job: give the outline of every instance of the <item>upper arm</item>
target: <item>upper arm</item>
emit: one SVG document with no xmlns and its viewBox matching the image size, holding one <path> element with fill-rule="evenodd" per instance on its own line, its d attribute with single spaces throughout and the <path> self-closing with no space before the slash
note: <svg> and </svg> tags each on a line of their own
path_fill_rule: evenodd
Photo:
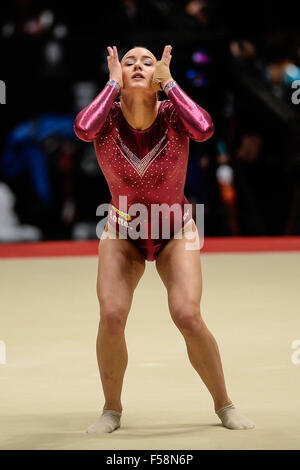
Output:
<svg viewBox="0 0 300 470">
<path fill-rule="evenodd" d="M 185 136 L 197 142 L 202 142 L 210 138 L 214 132 L 214 126 L 211 117 L 208 112 L 188 97 L 179 87 L 175 87 L 168 93 L 171 94 L 171 100 L 166 100 L 165 109 L 165 116 L 167 124 L 180 134 Z"/>
<path fill-rule="evenodd" d="M 174 105 L 173 104 L 170 100 L 165 100 L 166 102 L 164 108 L 164 115 L 166 124 L 178 133 L 185 136 L 189 136 L 188 132 L 179 117 Z"/>
<path fill-rule="evenodd" d="M 97 108 L 94 107 L 94 109 L 89 106 L 80 111 L 76 117 L 73 126 L 74 131 L 78 138 L 86 142 L 94 141 L 102 135 L 108 132 L 113 120 L 112 116 L 115 109 L 115 103 L 113 103 L 110 108 L 105 119 L 105 116 L 102 109 L 100 107 L 99 113 Z"/>
</svg>

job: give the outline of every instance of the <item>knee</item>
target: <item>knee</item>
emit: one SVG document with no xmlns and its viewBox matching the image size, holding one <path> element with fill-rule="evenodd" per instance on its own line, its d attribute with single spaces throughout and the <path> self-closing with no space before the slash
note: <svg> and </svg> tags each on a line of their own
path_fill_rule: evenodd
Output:
<svg viewBox="0 0 300 470">
<path fill-rule="evenodd" d="M 172 318 L 175 324 L 180 331 L 184 334 L 195 335 L 195 334 L 199 335 L 205 329 L 205 324 L 200 314 L 200 308 L 192 304 L 187 304 L 183 306 L 176 309 L 171 312 Z"/>
<path fill-rule="evenodd" d="M 117 335 L 123 332 L 125 328 L 128 312 L 122 307 L 115 305 L 110 305 L 109 307 L 105 307 L 100 305 L 100 325 L 106 330 L 109 335 Z"/>
</svg>

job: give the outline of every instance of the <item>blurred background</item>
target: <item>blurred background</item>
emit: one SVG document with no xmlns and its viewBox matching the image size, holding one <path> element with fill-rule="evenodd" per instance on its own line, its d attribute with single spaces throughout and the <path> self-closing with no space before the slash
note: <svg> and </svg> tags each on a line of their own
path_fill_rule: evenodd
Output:
<svg viewBox="0 0 300 470">
<path fill-rule="evenodd" d="M 212 115 L 215 126 L 215 135 L 205 143 L 191 142 L 185 194 L 191 203 L 203 203 L 205 207 L 205 236 L 257 236 L 300 235 L 300 36 L 299 21 L 300 5 L 293 2 L 253 1 L 234 2 L 221 0 L 123 0 L 97 3 L 87 0 L 83 3 L 28 0 L 12 0 L 1 6 L 0 33 L 1 54 L 0 93 L 1 102 L 0 163 L 0 242 L 40 240 L 96 239 L 96 210 L 99 204 L 110 201 L 109 190 L 96 158 L 92 143 L 81 142 L 72 131 L 75 115 L 94 99 L 108 81 L 107 54 L 106 46 L 117 45 L 120 57 L 134 45 L 147 46 L 159 59 L 166 44 L 172 44 L 171 74 L 185 91 Z M 168 99 L 163 93 L 159 99 Z"/>
</svg>

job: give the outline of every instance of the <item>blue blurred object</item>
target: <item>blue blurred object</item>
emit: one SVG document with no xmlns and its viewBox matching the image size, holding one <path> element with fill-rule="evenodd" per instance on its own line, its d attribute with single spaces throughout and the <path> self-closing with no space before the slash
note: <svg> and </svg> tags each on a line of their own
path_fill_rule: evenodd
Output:
<svg viewBox="0 0 300 470">
<path fill-rule="evenodd" d="M 300 80 L 300 68 L 294 64 L 291 63 L 286 66 L 284 70 L 283 77 L 284 82 L 289 86 L 296 80 Z"/>
<path fill-rule="evenodd" d="M 189 69 L 186 73 L 186 76 L 192 84 L 192 85 L 196 87 L 200 87 L 207 86 L 208 84 L 208 80 L 205 75 L 205 73 L 201 71 L 197 71 L 193 69 Z"/>
<path fill-rule="evenodd" d="M 193 86 L 198 88 L 207 86 L 209 83 L 206 72 L 207 72 L 206 65 L 210 63 L 212 59 L 208 54 L 206 46 L 198 49 L 192 53 L 192 60 L 195 68 L 191 68 L 186 71 L 186 76 Z"/>
<path fill-rule="evenodd" d="M 68 139 L 77 140 L 73 130 L 73 126 L 75 115 L 65 115 L 45 114 L 35 120 L 25 121 L 14 128 L 8 136 L 4 151 L 1 156 L 0 165 L 0 170 L 3 177 L 8 181 L 17 178 L 21 173 L 28 172 L 35 192 L 46 206 L 50 206 L 52 202 L 52 198 L 48 167 L 47 155 L 41 145 L 46 138 L 56 135 Z"/>
<path fill-rule="evenodd" d="M 226 142 L 222 140 L 218 140 L 216 144 L 217 150 L 218 153 L 221 154 L 226 154 L 227 152 L 227 146 Z"/>
<path fill-rule="evenodd" d="M 187 78 L 192 80 L 193 79 L 197 76 L 197 74 L 196 70 L 192 69 L 188 69 L 186 73 L 186 76 Z"/>
</svg>

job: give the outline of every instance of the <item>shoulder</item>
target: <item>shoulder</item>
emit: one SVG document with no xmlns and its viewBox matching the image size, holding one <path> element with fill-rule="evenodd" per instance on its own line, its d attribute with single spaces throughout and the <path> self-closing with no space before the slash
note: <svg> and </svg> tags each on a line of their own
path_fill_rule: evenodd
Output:
<svg viewBox="0 0 300 470">
<path fill-rule="evenodd" d="M 113 117 L 115 117 L 119 115 L 120 113 L 120 103 L 118 101 L 114 101 L 111 107 L 109 114 L 110 115 Z"/>
<path fill-rule="evenodd" d="M 120 114 L 120 106 L 119 102 L 115 101 L 112 105 L 106 119 L 107 123 L 111 124 L 117 120 L 119 118 Z"/>
<path fill-rule="evenodd" d="M 178 114 L 174 105 L 169 99 L 162 101 L 162 114 L 167 125 L 177 132 L 182 134 L 186 133 L 185 129 L 180 120 Z"/>
<path fill-rule="evenodd" d="M 112 105 L 107 116 L 102 129 L 101 134 L 101 138 L 111 133 L 118 122 L 120 114 L 120 107 L 119 102 L 114 101 Z"/>
<path fill-rule="evenodd" d="M 166 99 L 166 100 L 159 101 L 161 108 L 164 112 L 167 112 L 168 109 L 173 106 L 173 105 L 170 100 Z"/>
<path fill-rule="evenodd" d="M 167 120 L 169 121 L 175 117 L 176 112 L 175 108 L 173 104 L 170 100 L 167 99 L 162 101 L 160 106 L 161 106 L 162 113 Z"/>
</svg>

